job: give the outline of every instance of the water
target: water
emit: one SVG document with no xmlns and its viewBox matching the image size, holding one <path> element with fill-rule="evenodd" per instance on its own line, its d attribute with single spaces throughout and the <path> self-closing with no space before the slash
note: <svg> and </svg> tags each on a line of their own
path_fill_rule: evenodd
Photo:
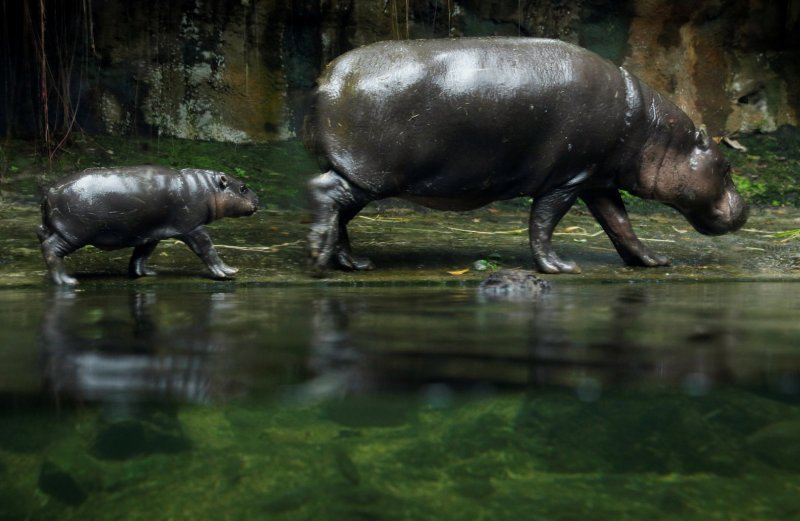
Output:
<svg viewBox="0 0 800 521">
<path fill-rule="evenodd" d="M 584 284 L 557 278 L 553 292 L 536 302 L 490 302 L 468 287 L 378 288 L 205 286 L 169 287 L 4 290 L 0 297 L 0 519 L 799 519 L 800 511 L 800 295 L 796 282 Z"/>
</svg>

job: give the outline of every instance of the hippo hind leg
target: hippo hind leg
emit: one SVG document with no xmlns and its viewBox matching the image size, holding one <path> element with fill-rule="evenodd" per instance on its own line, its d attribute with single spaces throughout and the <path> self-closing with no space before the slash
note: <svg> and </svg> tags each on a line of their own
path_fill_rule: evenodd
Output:
<svg viewBox="0 0 800 521">
<path fill-rule="evenodd" d="M 577 198 L 577 184 L 570 183 L 551 192 L 535 198 L 531 210 L 529 224 L 529 236 L 531 249 L 538 271 L 545 273 L 580 273 L 580 267 L 572 261 L 564 261 L 553 251 L 551 242 L 553 233 L 557 224 L 570 208 Z"/>
<path fill-rule="evenodd" d="M 347 270 L 365 270 L 372 269 L 373 265 L 368 259 L 355 257 L 352 253 L 347 228 L 349 222 L 372 199 L 366 192 L 350 183 L 336 172 L 331 170 L 312 179 L 308 184 L 308 191 L 313 220 L 308 238 L 309 250 L 312 262 L 317 272 L 322 272 L 329 267 L 336 267 Z"/>
<path fill-rule="evenodd" d="M 154 271 L 146 267 L 145 263 L 157 246 L 159 241 L 155 241 L 141 245 L 135 247 L 129 263 L 129 275 L 134 278 L 151 275 L 155 275 Z"/>
<path fill-rule="evenodd" d="M 213 245 L 210 237 L 204 227 L 200 226 L 189 233 L 175 237 L 183 242 L 197 255 L 202 259 L 215 277 L 222 279 L 227 278 L 238 272 L 238 269 L 229 266 L 222 261 Z"/>
<path fill-rule="evenodd" d="M 37 235 L 41 244 L 41 249 L 50 277 L 55 284 L 60 285 L 73 285 L 77 284 L 77 280 L 66 273 L 63 258 L 79 248 L 72 245 L 66 241 L 63 237 L 49 229 L 46 225 L 41 225 L 37 231 Z"/>
</svg>

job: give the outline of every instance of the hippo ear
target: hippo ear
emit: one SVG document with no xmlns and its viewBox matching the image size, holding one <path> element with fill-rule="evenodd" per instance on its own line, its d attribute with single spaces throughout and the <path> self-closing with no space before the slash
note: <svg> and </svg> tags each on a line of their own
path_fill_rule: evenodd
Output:
<svg viewBox="0 0 800 521">
<path fill-rule="evenodd" d="M 218 185 L 221 190 L 225 190 L 229 184 L 228 181 L 227 177 L 223 174 L 218 177 Z"/>
<path fill-rule="evenodd" d="M 702 150 L 707 150 L 710 148 L 710 144 L 711 140 L 709 136 L 705 125 L 701 125 L 699 129 L 696 132 L 696 142 L 698 147 Z"/>
</svg>

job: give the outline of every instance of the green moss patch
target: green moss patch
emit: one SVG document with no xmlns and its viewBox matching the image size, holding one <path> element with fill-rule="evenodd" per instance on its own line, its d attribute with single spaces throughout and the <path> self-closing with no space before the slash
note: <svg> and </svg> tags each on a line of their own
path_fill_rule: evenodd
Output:
<svg viewBox="0 0 800 521">
<path fill-rule="evenodd" d="M 723 146 L 723 151 L 732 163 L 735 184 L 742 194 L 751 204 L 763 206 L 798 206 L 800 202 L 800 189 L 798 185 L 800 170 L 800 131 L 797 127 L 785 126 L 771 134 L 753 134 L 736 139 L 747 148 L 746 152 L 736 150 Z"/>
</svg>

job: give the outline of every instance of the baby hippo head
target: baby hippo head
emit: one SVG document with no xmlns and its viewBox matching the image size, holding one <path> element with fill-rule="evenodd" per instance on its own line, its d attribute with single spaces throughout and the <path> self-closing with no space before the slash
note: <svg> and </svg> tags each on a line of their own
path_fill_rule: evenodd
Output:
<svg viewBox="0 0 800 521">
<path fill-rule="evenodd" d="M 207 170 L 202 172 L 211 178 L 212 182 L 216 189 L 213 193 L 213 206 L 215 210 L 215 219 L 219 219 L 225 217 L 239 217 L 252 215 L 257 209 L 259 204 L 259 200 L 255 193 L 250 190 L 244 182 L 228 174 L 221 172 Z"/>
</svg>

